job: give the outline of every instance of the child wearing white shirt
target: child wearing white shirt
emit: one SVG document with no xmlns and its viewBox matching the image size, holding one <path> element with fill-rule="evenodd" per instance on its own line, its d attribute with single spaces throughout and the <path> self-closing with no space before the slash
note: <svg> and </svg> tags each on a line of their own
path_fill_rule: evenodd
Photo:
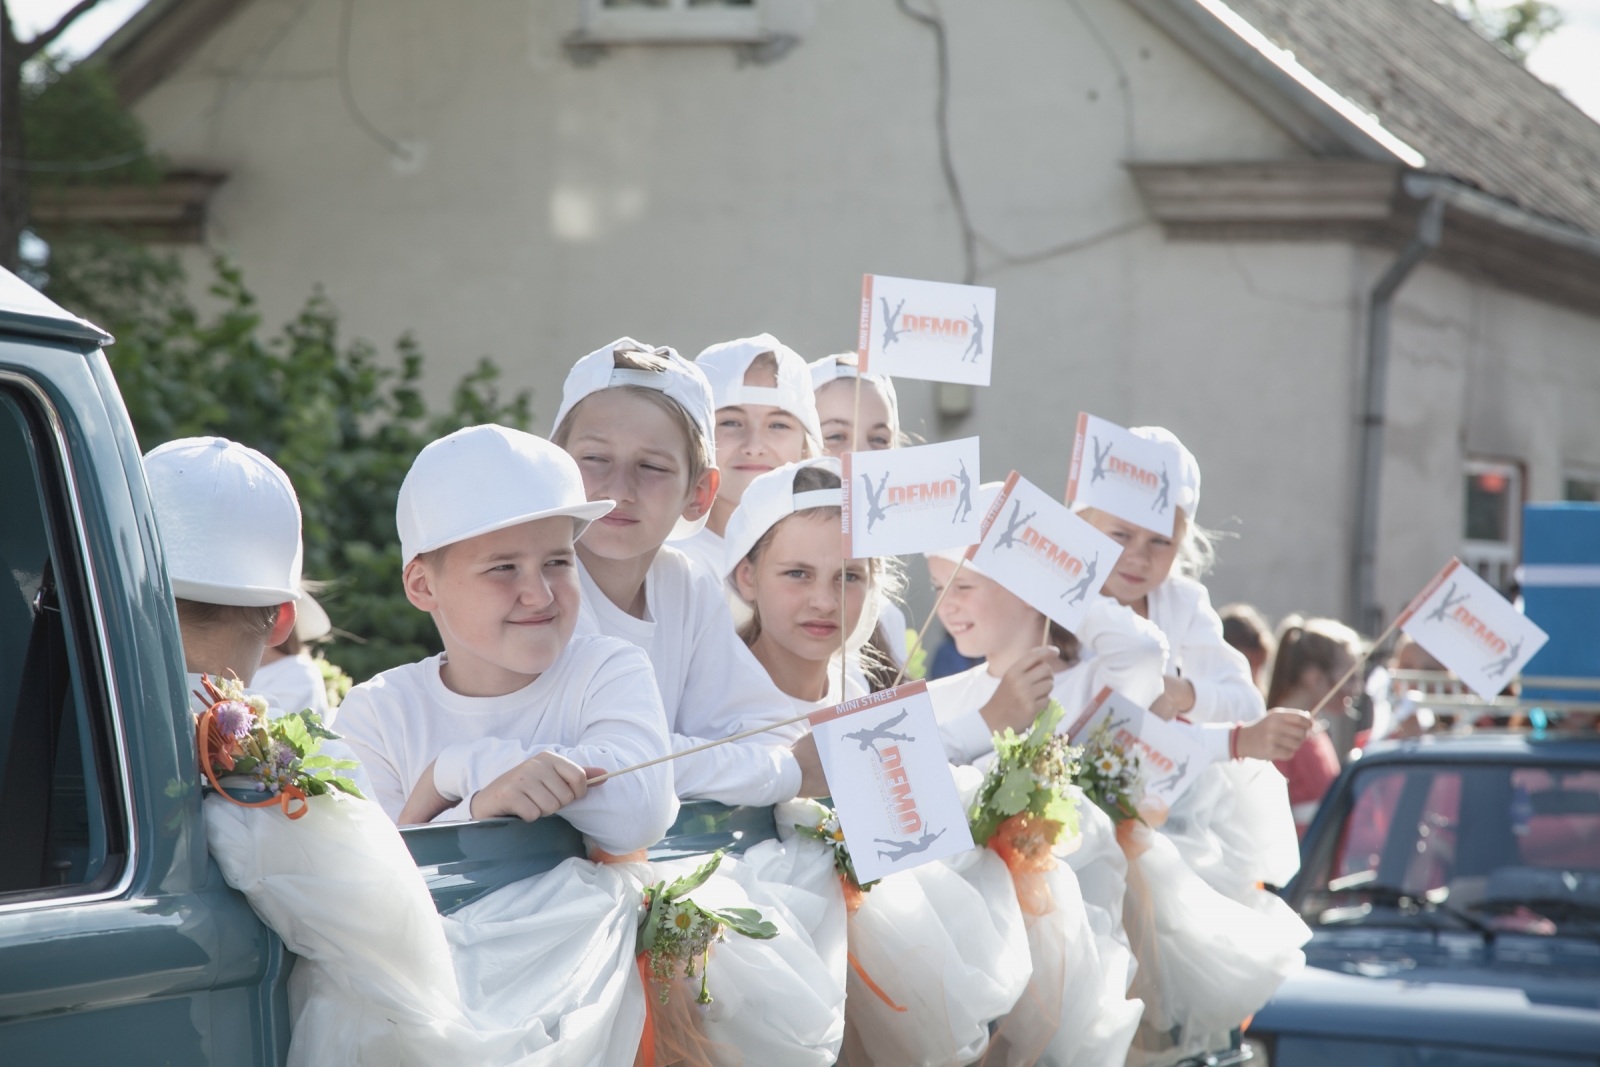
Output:
<svg viewBox="0 0 1600 1067">
<path fill-rule="evenodd" d="M 809 368 L 800 356 L 771 335 L 767 333 L 712 345 L 694 360 L 711 385 L 715 413 L 714 436 L 716 465 L 722 477 L 706 526 L 694 535 L 673 545 L 718 580 L 733 562 L 725 559 L 725 527 L 747 486 L 756 477 L 777 467 L 821 454 L 820 430 Z"/>
<path fill-rule="evenodd" d="M 380 805 L 398 824 L 511 815 L 530 820 L 559 812 L 607 853 L 630 853 L 657 841 L 676 815 L 670 768 L 663 764 L 588 787 L 588 778 L 666 754 L 665 723 L 644 656 L 626 643 L 605 637 L 577 635 L 580 596 L 573 540 L 611 507 L 586 501 L 577 469 L 565 453 L 531 434 L 491 425 L 466 428 L 430 444 L 419 455 L 400 490 L 397 511 L 408 600 L 432 616 L 445 646 L 444 654 L 385 672 L 351 690 L 340 709 L 340 725 L 369 769 Z"/>
<path fill-rule="evenodd" d="M 792 717 L 789 704 L 738 637 L 719 581 L 665 543 L 702 529 L 716 498 L 721 475 L 713 463 L 713 400 L 704 373 L 669 349 L 652 349 L 626 337 L 579 360 L 567 377 L 552 439 L 576 460 L 589 499 L 614 505 L 576 548 L 584 601 L 578 631 L 619 637 L 646 650 L 655 674 L 675 752 Z M 805 768 L 789 746 L 804 731 L 793 726 L 672 761 L 679 797 L 761 806 L 791 799 L 822 777 L 812 749 Z"/>
</svg>

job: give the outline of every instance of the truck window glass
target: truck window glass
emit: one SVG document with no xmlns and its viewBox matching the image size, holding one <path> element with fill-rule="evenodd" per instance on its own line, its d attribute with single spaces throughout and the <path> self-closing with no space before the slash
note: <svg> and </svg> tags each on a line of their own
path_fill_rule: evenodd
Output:
<svg viewBox="0 0 1600 1067">
<path fill-rule="evenodd" d="M 54 442 L 33 398 L 0 385 L 0 600 L 0 813 L 0 900 L 71 895 L 115 877 L 121 860 L 121 827 L 108 820 L 108 794 L 115 790 L 106 738 L 104 699 L 89 700 L 99 676 L 84 677 L 84 650 L 94 650 L 69 504 Z"/>
</svg>

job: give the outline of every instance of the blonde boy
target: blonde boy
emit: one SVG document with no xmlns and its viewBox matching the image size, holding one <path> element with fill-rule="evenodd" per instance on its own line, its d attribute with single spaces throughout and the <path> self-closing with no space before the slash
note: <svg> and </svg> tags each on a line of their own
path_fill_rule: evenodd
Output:
<svg viewBox="0 0 1600 1067">
<path fill-rule="evenodd" d="M 676 751 L 792 717 L 791 707 L 737 635 L 720 582 L 667 544 L 701 530 L 717 496 L 720 476 L 713 459 L 713 394 L 702 371 L 668 348 L 652 348 L 624 338 L 579 360 L 567 377 L 552 439 L 576 460 L 588 498 L 615 506 L 591 528 L 577 549 L 583 604 L 579 633 L 603 633 L 629 641 L 649 653 Z M 825 788 L 812 744 L 802 738 L 797 754 L 788 747 L 802 731 L 791 727 L 672 761 L 678 796 L 762 806 Z"/>
<path fill-rule="evenodd" d="M 559 812 L 604 851 L 625 854 L 658 841 L 677 813 L 670 768 L 665 764 L 587 788 L 586 778 L 666 754 L 666 725 L 646 657 L 628 643 L 593 634 L 573 635 L 580 616 L 574 542 L 613 506 L 586 500 L 577 467 L 563 451 L 535 436 L 492 424 L 461 430 L 426 446 L 400 488 L 397 510 L 407 599 L 431 615 L 446 649 L 443 654 L 384 672 L 351 690 L 340 709 L 340 727 L 368 767 L 380 806 L 400 824 L 513 815 L 528 821 Z"/>
</svg>

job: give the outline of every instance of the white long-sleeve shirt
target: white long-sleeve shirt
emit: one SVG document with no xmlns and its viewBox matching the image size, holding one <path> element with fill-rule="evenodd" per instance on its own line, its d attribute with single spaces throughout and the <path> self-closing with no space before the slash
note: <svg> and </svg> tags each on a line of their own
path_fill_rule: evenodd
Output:
<svg viewBox="0 0 1600 1067">
<path fill-rule="evenodd" d="M 1051 695 L 1066 711 L 1061 728 L 1066 729 L 1102 688 L 1107 686 L 1145 708 L 1163 692 L 1162 674 L 1167 654 L 1166 640 L 1155 625 L 1108 597 L 1100 597 L 1088 608 L 1077 632 L 1080 644 L 1079 662 L 1055 675 Z M 989 673 L 988 664 L 980 664 L 965 672 L 930 682 L 928 688 L 950 762 L 968 764 L 993 750 L 991 729 L 980 711 L 1000 686 L 1001 677 Z"/>
<path fill-rule="evenodd" d="M 250 690 L 268 698 L 272 706 L 294 711 L 308 709 L 316 712 L 330 728 L 336 715 L 330 710 L 323 676 L 309 653 L 303 651 L 295 656 L 286 656 L 258 668 L 252 679 Z"/>
<path fill-rule="evenodd" d="M 661 548 L 647 574 L 645 585 L 646 618 L 638 619 L 612 604 L 579 563 L 583 602 L 577 632 L 599 633 L 629 641 L 646 652 L 654 672 L 675 752 L 795 716 L 788 698 L 779 691 L 736 632 L 721 584 L 693 566 L 687 557 L 669 546 Z M 677 793 L 680 798 L 712 800 L 732 805 L 768 805 L 792 799 L 800 789 L 801 771 L 788 746 L 805 731 L 802 722 L 672 761 Z"/>
<path fill-rule="evenodd" d="M 671 547 L 687 556 L 691 562 L 713 578 L 721 586 L 726 575 L 726 540 L 708 527 L 704 527 L 693 536 L 671 543 Z"/>
<path fill-rule="evenodd" d="M 1176 673 L 1195 687 L 1195 705 L 1184 717 L 1196 723 L 1250 723 L 1263 717 L 1266 710 L 1262 694 L 1253 681 L 1248 660 L 1224 640 L 1221 619 L 1212 607 L 1206 587 L 1197 581 L 1173 574 L 1148 595 L 1149 619 L 1165 634 L 1171 654 L 1167 671 Z"/>
<path fill-rule="evenodd" d="M 435 788 L 446 798 L 460 801 L 437 821 L 470 819 L 470 798 L 495 779 L 541 751 L 551 751 L 584 766 L 615 770 L 661 756 L 669 751 L 665 720 L 647 657 L 627 643 L 597 635 L 575 635 L 553 665 L 522 689 L 498 697 L 467 697 L 447 689 L 440 676 L 443 655 L 388 670 L 353 688 L 340 707 L 339 729 L 365 765 L 380 805 L 395 820 L 424 769 L 433 762 Z M 608 852 L 622 854 L 656 843 L 678 814 L 670 762 L 612 779 L 588 790 L 587 795 L 561 809 L 560 815 Z"/>
</svg>

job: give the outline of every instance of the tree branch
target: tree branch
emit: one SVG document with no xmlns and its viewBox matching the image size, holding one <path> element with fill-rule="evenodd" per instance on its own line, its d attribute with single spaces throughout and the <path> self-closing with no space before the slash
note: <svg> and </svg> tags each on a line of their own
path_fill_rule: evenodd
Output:
<svg viewBox="0 0 1600 1067">
<path fill-rule="evenodd" d="M 101 2 L 101 0 L 80 0 L 50 28 L 42 32 L 26 43 L 20 43 L 20 60 L 25 61 L 36 55 L 55 41 L 74 21 Z"/>
</svg>

